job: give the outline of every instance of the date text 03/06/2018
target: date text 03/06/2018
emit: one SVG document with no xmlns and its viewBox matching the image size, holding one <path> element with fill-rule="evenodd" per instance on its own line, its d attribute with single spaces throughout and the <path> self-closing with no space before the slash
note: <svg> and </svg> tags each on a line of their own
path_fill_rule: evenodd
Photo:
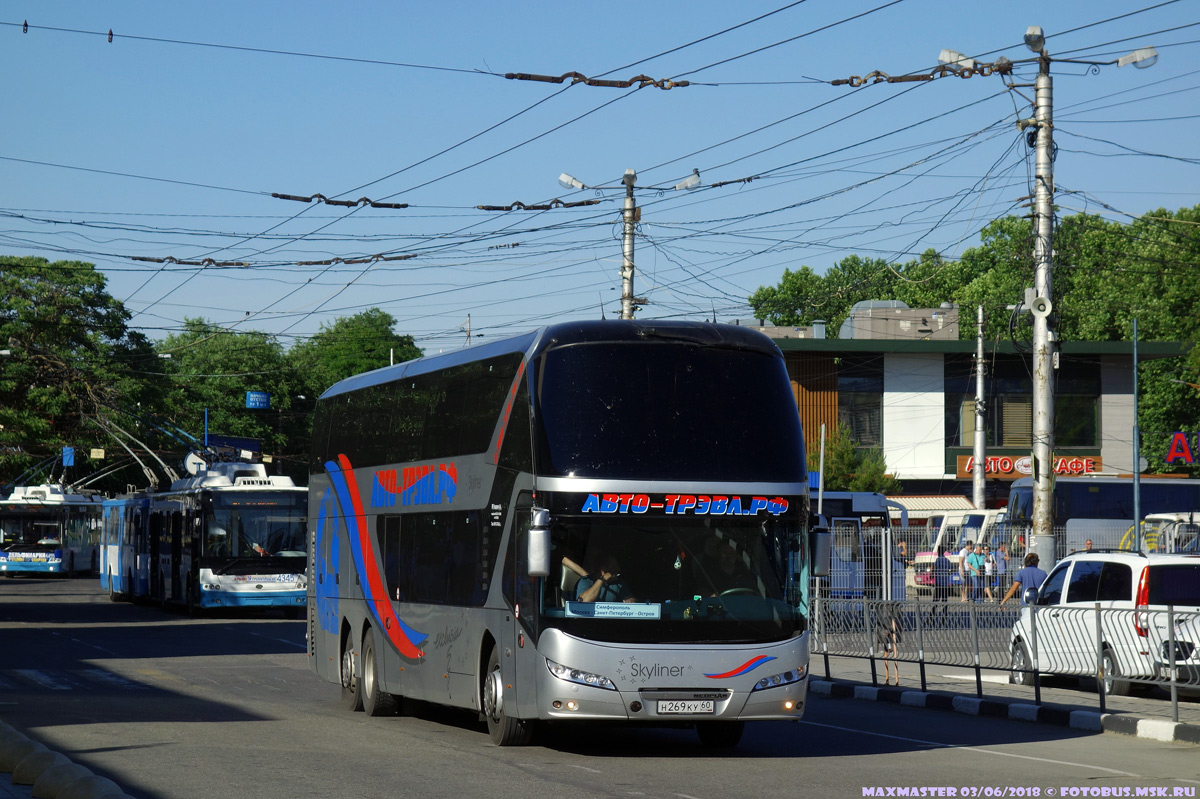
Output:
<svg viewBox="0 0 1200 799">
<path fill-rule="evenodd" d="M 1195 786 L 1098 787 L 1094 786 L 1064 786 L 1060 787 L 1016 786 L 988 787 L 971 786 L 953 787 L 918 786 L 867 786 L 862 788 L 862 797 L 964 797 L 970 798 L 986 797 L 1196 797 Z"/>
</svg>

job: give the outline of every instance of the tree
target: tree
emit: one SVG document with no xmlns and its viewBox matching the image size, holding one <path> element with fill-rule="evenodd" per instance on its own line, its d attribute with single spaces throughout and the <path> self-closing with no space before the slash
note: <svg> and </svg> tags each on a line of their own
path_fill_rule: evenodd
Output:
<svg viewBox="0 0 1200 799">
<path fill-rule="evenodd" d="M 1053 308 L 1055 327 L 1059 340 L 1130 341 L 1135 317 L 1141 340 L 1200 342 L 1200 282 L 1194 278 L 1200 268 L 1200 206 L 1172 212 L 1160 209 L 1125 224 L 1082 213 L 1061 219 L 1056 229 Z M 855 301 L 898 299 L 913 307 L 937 307 L 947 301 L 960 307 L 960 338 L 974 338 L 974 308 L 984 305 L 987 339 L 1028 344 L 1031 330 L 1029 314 L 1005 309 L 1021 301 L 1027 287 L 1033 286 L 1032 231 L 1029 219 L 1010 216 L 993 221 L 982 230 L 980 244 L 963 252 L 958 262 L 947 261 L 931 250 L 901 265 L 849 256 L 820 276 L 807 266 L 785 271 L 778 286 L 761 287 L 748 299 L 756 314 L 779 324 L 806 324 L 823 317 L 835 332 Z M 1140 365 L 1139 423 L 1145 435 L 1144 448 L 1160 452 L 1170 431 L 1200 429 L 1200 393 L 1184 384 L 1200 382 L 1200 354 L 1193 348 L 1191 357 Z M 1151 458 L 1150 471 L 1165 471 L 1166 465 Z"/>
<path fill-rule="evenodd" d="M 877 447 L 865 449 L 858 446 L 849 427 L 839 423 L 826 443 L 824 465 L 824 486 L 826 490 L 835 491 L 875 492 L 887 494 L 899 494 L 903 486 L 894 477 L 885 473 L 886 465 L 882 451 Z M 808 453 L 808 469 L 815 472 L 821 469 L 819 447 L 814 447 Z"/>
<path fill-rule="evenodd" d="M 284 431 L 283 420 L 294 404 L 301 383 L 281 346 L 274 337 L 255 331 L 233 331 L 199 319 L 185 319 L 183 332 L 169 336 L 157 346 L 172 380 L 170 395 L 159 413 L 170 423 L 199 439 L 206 433 L 262 440 L 263 454 L 282 457 L 281 469 L 297 477 L 305 473 L 308 435 L 305 431 L 300 446 L 288 447 L 293 431 Z M 265 409 L 247 408 L 247 391 L 270 393 L 270 407 Z"/>
<path fill-rule="evenodd" d="M 153 374 L 157 360 L 145 336 L 126 327 L 130 316 L 122 304 L 107 293 L 105 277 L 91 264 L 71 261 L 52 262 L 36 257 L 0 257 L 0 344 L 10 355 L 0 358 L 0 478 L 11 480 L 25 469 L 70 445 L 80 453 L 75 470 L 68 476 L 78 480 L 101 465 L 80 463 L 92 447 L 114 448 L 111 439 L 93 422 L 121 403 L 156 402 L 164 386 Z"/>
<path fill-rule="evenodd" d="M 319 332 L 307 341 L 296 345 L 288 356 L 301 379 L 304 393 L 314 399 L 336 382 L 350 376 L 419 357 L 423 354 L 411 336 L 396 334 L 393 330 L 396 319 L 378 308 L 373 308 L 353 316 L 340 318 L 331 325 L 322 324 Z"/>
</svg>

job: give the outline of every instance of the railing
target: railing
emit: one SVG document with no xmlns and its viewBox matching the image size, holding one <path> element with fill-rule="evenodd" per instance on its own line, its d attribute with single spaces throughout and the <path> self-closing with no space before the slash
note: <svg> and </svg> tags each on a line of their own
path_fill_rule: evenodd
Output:
<svg viewBox="0 0 1200 799">
<path fill-rule="evenodd" d="M 1096 678 L 1101 713 L 1106 711 L 1106 696 L 1126 694 L 1134 684 L 1158 686 L 1170 691 L 1172 720 L 1179 721 L 1179 690 L 1200 691 L 1200 615 L 1168 609 L 1148 611 L 1052 606 L 1005 606 L 975 602 L 891 601 L 816 598 L 814 605 L 812 655 L 823 657 L 828 675 L 831 656 L 870 659 L 873 681 L 879 659 L 919 665 L 922 691 L 927 688 L 926 665 L 970 668 L 974 671 L 977 696 L 983 697 L 983 670 L 1008 671 L 1010 683 L 1032 687 L 1035 704 L 1042 704 L 1041 674 Z"/>
</svg>

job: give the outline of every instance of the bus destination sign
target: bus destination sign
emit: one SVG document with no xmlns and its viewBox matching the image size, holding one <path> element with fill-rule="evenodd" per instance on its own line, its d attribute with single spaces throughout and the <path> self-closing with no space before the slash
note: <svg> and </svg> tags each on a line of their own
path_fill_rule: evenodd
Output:
<svg viewBox="0 0 1200 799">
<path fill-rule="evenodd" d="M 586 495 L 581 509 L 581 513 L 628 513 L 641 514 L 653 511 L 666 514 L 721 515 L 756 515 L 764 511 L 776 516 L 788 511 L 789 501 L 782 497 L 769 498 L 761 496 L 701 495 L 671 494 L 655 495 L 631 493 L 594 494 Z"/>
</svg>

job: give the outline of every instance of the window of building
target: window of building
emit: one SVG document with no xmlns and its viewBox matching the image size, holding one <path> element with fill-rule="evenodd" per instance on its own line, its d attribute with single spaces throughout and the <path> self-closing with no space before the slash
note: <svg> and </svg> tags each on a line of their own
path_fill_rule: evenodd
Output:
<svg viewBox="0 0 1200 799">
<path fill-rule="evenodd" d="M 1027 363 L 1019 359 L 1009 358 L 990 362 L 985 379 L 986 399 L 984 425 L 988 446 L 1027 447 L 1032 444 L 1032 380 Z M 1055 398 L 1055 440 L 1058 447 L 1096 447 L 1099 439 L 1099 371 L 1093 363 L 1065 363 L 1056 371 Z M 950 446 L 972 447 L 974 443 L 974 427 L 975 381 L 972 358 L 948 356 L 946 362 L 946 439 Z"/>
<path fill-rule="evenodd" d="M 883 357 L 879 355 L 865 356 L 847 356 L 841 358 L 838 367 L 838 424 L 848 427 L 856 444 L 863 448 L 879 447 L 883 444 L 882 411 L 884 385 L 883 368 Z"/>
</svg>

